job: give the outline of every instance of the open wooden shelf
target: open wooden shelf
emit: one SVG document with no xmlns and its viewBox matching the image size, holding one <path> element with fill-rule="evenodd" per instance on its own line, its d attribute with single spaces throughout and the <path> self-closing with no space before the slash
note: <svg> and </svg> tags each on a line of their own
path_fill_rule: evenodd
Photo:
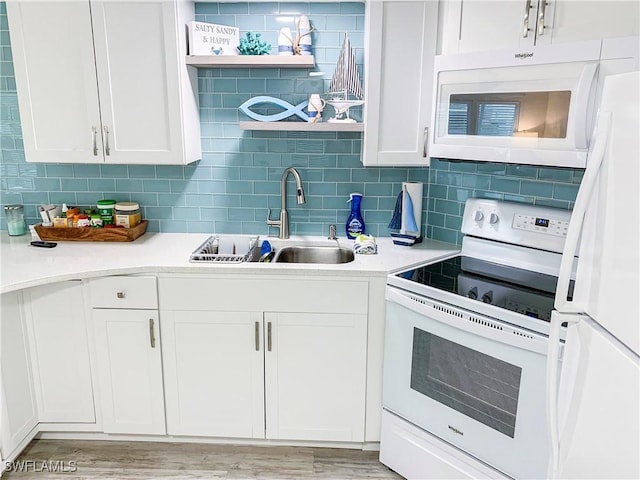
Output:
<svg viewBox="0 0 640 480">
<path fill-rule="evenodd" d="M 297 131 L 320 132 L 327 132 L 331 131 L 342 132 L 364 132 L 364 123 L 334 123 L 322 122 L 320 123 L 283 121 L 277 122 L 242 121 L 239 123 L 241 130 Z"/>
<path fill-rule="evenodd" d="M 283 56 L 277 55 L 223 55 L 219 56 L 211 55 L 186 55 L 186 65 L 202 68 L 235 68 L 242 67 L 265 68 L 313 68 L 315 64 L 314 56 L 306 55 Z"/>
</svg>

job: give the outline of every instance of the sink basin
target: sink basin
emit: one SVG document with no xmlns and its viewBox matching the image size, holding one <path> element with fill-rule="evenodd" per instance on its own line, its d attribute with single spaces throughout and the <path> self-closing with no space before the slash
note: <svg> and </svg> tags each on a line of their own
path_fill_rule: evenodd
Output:
<svg viewBox="0 0 640 480">
<path fill-rule="evenodd" d="M 330 246 L 287 246 L 278 250 L 273 260 L 274 263 L 305 263 L 328 264 L 335 264 L 348 263 L 354 261 L 354 254 L 352 250 L 344 247 Z"/>
</svg>

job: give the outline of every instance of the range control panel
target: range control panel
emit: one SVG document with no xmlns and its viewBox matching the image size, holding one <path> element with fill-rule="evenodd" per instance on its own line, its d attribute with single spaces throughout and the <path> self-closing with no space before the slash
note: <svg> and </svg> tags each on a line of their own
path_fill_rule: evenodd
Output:
<svg viewBox="0 0 640 480">
<path fill-rule="evenodd" d="M 560 253 L 562 252 L 571 217 L 571 211 L 562 209 L 488 199 L 467 199 L 465 206 L 461 230 L 465 235 Z"/>
<path fill-rule="evenodd" d="M 530 215 L 516 214 L 514 217 L 513 228 L 546 234 L 566 237 L 569 225 L 568 221 L 559 220 L 552 218 L 539 217 Z"/>
</svg>

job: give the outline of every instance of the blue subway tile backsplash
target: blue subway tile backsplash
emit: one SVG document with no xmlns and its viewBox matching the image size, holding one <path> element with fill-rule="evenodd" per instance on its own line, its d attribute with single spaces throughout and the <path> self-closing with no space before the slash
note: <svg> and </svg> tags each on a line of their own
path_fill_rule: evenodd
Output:
<svg viewBox="0 0 640 480">
<path fill-rule="evenodd" d="M 325 75 L 311 78 L 307 69 L 198 69 L 198 81 L 203 155 L 201 160 L 189 166 L 61 164 L 31 164 L 25 163 L 5 4 L 0 1 L 0 204 L 23 203 L 30 223 L 38 223 L 37 205 L 44 203 L 63 203 L 89 206 L 103 198 L 140 202 L 151 231 L 175 232 L 276 234 L 266 226 L 267 208 L 275 212 L 280 208 L 280 180 L 283 169 L 293 165 L 300 170 L 306 191 L 307 204 L 297 205 L 292 194 L 287 200 L 292 234 L 326 235 L 330 223 L 339 224 L 339 235 L 349 213 L 349 192 L 364 192 L 362 207 L 368 232 L 378 236 L 388 236 L 387 226 L 403 181 L 424 181 L 423 222 L 427 237 L 459 244 L 462 238 L 459 230 L 464 201 L 470 197 L 495 198 L 571 209 L 582 177 L 582 170 L 452 161 L 432 159 L 431 168 L 363 167 L 360 161 L 361 137 L 360 133 L 242 131 L 237 123 L 248 118 L 237 109 L 245 100 L 258 95 L 275 95 L 295 105 L 306 99 L 309 94 L 327 91 L 345 31 L 349 34 L 362 77 L 364 52 L 364 4 L 357 2 L 329 3 L 246 2 L 228 3 L 196 3 L 195 21 L 238 25 L 242 37 L 248 30 L 262 32 L 264 40 L 277 47 L 277 32 L 281 26 L 293 27 L 295 15 L 307 14 L 317 31 L 312 35 L 317 70 Z M 0 229 L 6 229 L 4 214 L 0 211 Z"/>
</svg>

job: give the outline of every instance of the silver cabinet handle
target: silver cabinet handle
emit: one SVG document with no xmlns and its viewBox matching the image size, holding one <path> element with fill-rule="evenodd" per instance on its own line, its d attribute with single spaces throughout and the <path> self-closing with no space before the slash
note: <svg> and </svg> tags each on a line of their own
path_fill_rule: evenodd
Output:
<svg viewBox="0 0 640 480">
<path fill-rule="evenodd" d="M 523 38 L 527 38 L 528 37 L 529 27 L 530 11 L 531 7 L 531 0 L 525 0 L 525 7 L 523 21 L 523 27 L 522 34 Z"/>
<path fill-rule="evenodd" d="M 98 155 L 97 138 L 97 128 L 94 126 L 92 126 L 93 147 L 93 155 L 96 156 Z"/>
<path fill-rule="evenodd" d="M 155 348 L 155 342 L 154 325 L 154 321 L 153 319 L 149 319 L 150 342 L 151 348 Z"/>
<path fill-rule="evenodd" d="M 103 128 L 105 135 L 105 153 L 108 157 L 110 155 L 109 136 L 109 128 L 106 126 L 103 127 Z"/>
<path fill-rule="evenodd" d="M 427 127 L 425 127 L 423 135 L 423 158 L 426 158 L 428 154 L 427 150 L 428 140 L 429 136 L 428 138 L 429 128 Z"/>
<path fill-rule="evenodd" d="M 260 343 L 259 326 L 260 324 L 257 320 L 255 323 L 255 350 L 258 351 L 260 350 Z"/>
<path fill-rule="evenodd" d="M 272 322 L 268 322 L 267 325 L 267 350 L 270 351 L 272 350 Z"/>
<path fill-rule="evenodd" d="M 539 6 L 537 26 L 537 35 L 542 36 L 544 32 L 545 26 L 545 17 L 547 2 L 546 0 L 540 0 Z"/>
<path fill-rule="evenodd" d="M 118 293 L 116 294 L 118 299 L 124 299 L 125 297 L 125 293 L 121 291 L 120 292 L 116 292 Z"/>
</svg>

